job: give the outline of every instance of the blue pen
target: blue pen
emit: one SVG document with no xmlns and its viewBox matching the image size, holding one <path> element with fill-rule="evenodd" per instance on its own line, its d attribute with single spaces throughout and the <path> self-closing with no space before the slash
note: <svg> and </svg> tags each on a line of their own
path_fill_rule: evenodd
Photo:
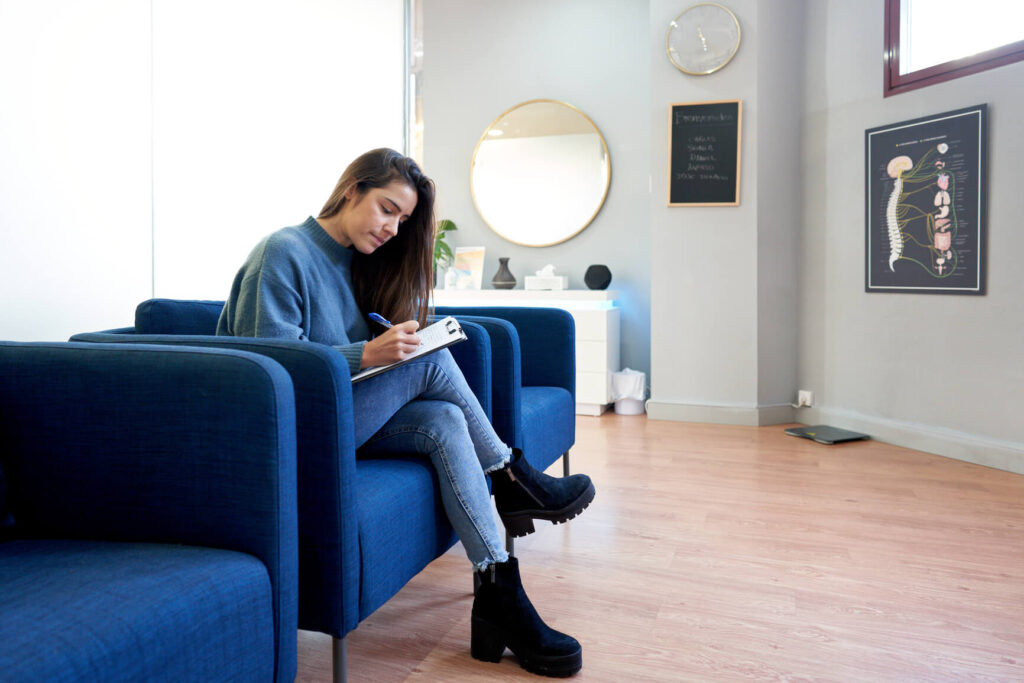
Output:
<svg viewBox="0 0 1024 683">
<path fill-rule="evenodd" d="M 373 321 L 378 323 L 388 328 L 392 328 L 393 326 L 391 322 L 390 322 L 382 316 L 376 313 L 369 313 L 368 317 Z"/>
</svg>

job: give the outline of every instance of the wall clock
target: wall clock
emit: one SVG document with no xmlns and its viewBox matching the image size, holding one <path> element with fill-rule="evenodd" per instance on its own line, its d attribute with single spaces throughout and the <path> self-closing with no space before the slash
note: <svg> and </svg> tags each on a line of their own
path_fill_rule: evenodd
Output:
<svg viewBox="0 0 1024 683">
<path fill-rule="evenodd" d="M 666 48 L 670 61 L 683 72 L 692 75 L 706 75 L 716 72 L 729 63 L 739 48 L 741 36 L 740 25 L 735 15 L 728 8 L 716 3 L 700 3 L 687 8 L 671 22 L 666 39 Z"/>
</svg>

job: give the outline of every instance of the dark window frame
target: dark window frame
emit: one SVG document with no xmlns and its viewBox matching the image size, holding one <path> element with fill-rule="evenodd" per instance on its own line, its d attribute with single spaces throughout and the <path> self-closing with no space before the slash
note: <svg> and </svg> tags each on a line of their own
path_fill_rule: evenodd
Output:
<svg viewBox="0 0 1024 683">
<path fill-rule="evenodd" d="M 900 38 L 901 0 L 885 0 L 884 45 L 884 72 L 883 95 L 887 97 L 920 88 L 1024 60 L 1024 40 L 1011 43 L 974 55 L 950 61 L 905 74 L 900 74 Z"/>
</svg>

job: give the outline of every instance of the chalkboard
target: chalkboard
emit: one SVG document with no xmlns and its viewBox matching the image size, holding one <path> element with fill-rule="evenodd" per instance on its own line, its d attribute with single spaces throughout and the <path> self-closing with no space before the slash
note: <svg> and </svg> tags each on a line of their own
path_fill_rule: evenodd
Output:
<svg viewBox="0 0 1024 683">
<path fill-rule="evenodd" d="M 735 206 L 739 204 L 741 100 L 672 104 L 670 108 L 670 149 L 668 191 L 668 206 Z"/>
</svg>

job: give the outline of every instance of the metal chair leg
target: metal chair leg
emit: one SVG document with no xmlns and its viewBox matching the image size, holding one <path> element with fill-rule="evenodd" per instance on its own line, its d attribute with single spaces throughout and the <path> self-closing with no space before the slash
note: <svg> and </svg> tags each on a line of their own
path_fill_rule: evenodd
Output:
<svg viewBox="0 0 1024 683">
<path fill-rule="evenodd" d="M 570 474 L 569 456 L 569 452 L 567 451 L 562 455 L 563 465 L 563 476 L 568 477 Z"/>
<path fill-rule="evenodd" d="M 332 641 L 333 661 L 332 665 L 333 669 L 333 683 L 346 683 L 346 642 L 344 638 L 338 638 L 334 637 Z"/>
<path fill-rule="evenodd" d="M 506 549 L 510 557 L 514 556 L 514 538 L 506 530 Z"/>
</svg>

